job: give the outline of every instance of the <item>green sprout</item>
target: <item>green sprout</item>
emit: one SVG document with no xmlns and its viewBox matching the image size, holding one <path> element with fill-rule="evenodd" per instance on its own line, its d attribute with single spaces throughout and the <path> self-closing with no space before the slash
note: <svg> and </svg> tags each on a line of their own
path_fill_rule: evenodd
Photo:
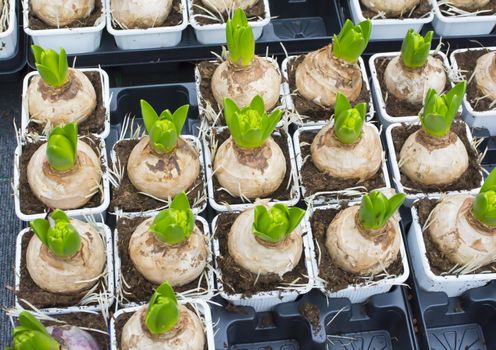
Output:
<svg viewBox="0 0 496 350">
<path fill-rule="evenodd" d="M 71 225 L 69 217 L 61 210 L 57 209 L 48 215 L 47 219 L 36 219 L 30 222 L 30 226 L 43 244 L 46 245 L 51 253 L 58 257 L 71 257 L 77 253 L 80 250 L 81 242 L 80 236 L 76 229 Z"/>
<path fill-rule="evenodd" d="M 192 211 L 187 197 L 185 193 L 181 192 L 174 198 L 169 208 L 158 213 L 150 227 L 150 231 L 154 233 L 159 240 L 171 245 L 175 245 L 183 242 L 189 238 L 195 226 L 195 217 Z"/>
<path fill-rule="evenodd" d="M 27 311 L 22 311 L 19 316 L 18 320 L 19 324 L 13 331 L 12 336 L 13 340 L 12 347 L 6 347 L 5 350 L 60 350 L 61 348 L 60 344 L 52 337 L 41 323 Z"/>
<path fill-rule="evenodd" d="M 337 139 L 344 144 L 353 144 L 362 136 L 362 130 L 365 120 L 367 109 L 367 104 L 363 103 L 357 104 L 353 109 L 346 96 L 339 92 L 336 97 L 334 128 L 334 132 Z"/>
<path fill-rule="evenodd" d="M 168 282 L 165 282 L 157 288 L 148 305 L 148 309 L 145 318 L 145 323 L 149 331 L 154 335 L 160 335 L 173 329 L 179 320 L 179 310 L 176 296 L 172 287 Z"/>
<path fill-rule="evenodd" d="M 146 129 L 149 135 L 153 149 L 159 153 L 170 153 L 175 149 L 189 110 L 189 105 L 184 105 L 179 108 L 173 113 L 169 110 L 165 110 L 159 115 L 147 101 L 141 99 L 141 109 Z"/>
<path fill-rule="evenodd" d="M 423 130 L 429 135 L 435 137 L 444 137 L 450 130 L 452 124 L 464 97 L 466 89 L 466 81 L 462 81 L 444 95 L 439 96 L 435 89 L 429 89 L 426 96 L 423 111 L 419 116 Z"/>
<path fill-rule="evenodd" d="M 368 44 L 370 38 L 372 27 L 372 22 L 368 19 L 359 23 L 356 27 L 351 20 L 347 19 L 339 35 L 333 35 L 333 46 L 332 50 L 335 57 L 339 59 L 342 59 L 350 63 L 355 63 L 360 55 L 364 52 Z"/>
<path fill-rule="evenodd" d="M 426 63 L 430 54 L 431 44 L 434 32 L 432 31 L 428 32 L 425 37 L 418 33 L 414 30 L 410 29 L 407 34 L 402 44 L 401 53 L 401 57 L 403 62 L 406 67 L 411 68 L 418 68 L 423 67 Z"/>
<path fill-rule="evenodd" d="M 249 25 L 244 11 L 239 7 L 234 13 L 232 19 L 228 20 L 226 24 L 226 35 L 227 43 L 230 59 L 234 64 L 245 66 L 249 65 L 255 54 L 255 41 L 252 29 Z"/>
<path fill-rule="evenodd" d="M 43 49 L 42 47 L 35 45 L 31 46 L 35 61 L 35 65 L 43 81 L 47 84 L 53 87 L 59 87 L 65 84 L 68 79 L 68 68 L 67 55 L 64 49 L 62 47 L 59 54 L 51 49 Z"/>
<path fill-rule="evenodd" d="M 262 97 L 258 95 L 253 98 L 249 106 L 240 109 L 233 100 L 225 97 L 224 104 L 224 116 L 228 127 L 236 145 L 242 148 L 257 148 L 263 145 L 270 136 L 283 115 L 282 110 L 276 109 L 269 115 L 265 112 L 264 102 Z"/>
<path fill-rule="evenodd" d="M 299 224 L 305 214 L 305 210 L 295 207 L 289 208 L 283 204 L 276 204 L 269 209 L 268 209 L 263 205 L 257 205 L 254 210 L 254 215 L 253 232 L 255 236 L 269 243 L 277 243 L 283 241 Z"/>
<path fill-rule="evenodd" d="M 490 227 L 496 227 L 496 169 L 493 169 L 488 176 L 480 190 L 479 194 L 476 196 L 472 206 L 472 212 L 475 218 L 482 223 Z"/>
<path fill-rule="evenodd" d="M 401 193 L 396 194 L 388 199 L 384 194 L 379 191 L 373 191 L 363 196 L 359 211 L 359 219 L 362 227 L 367 230 L 377 230 L 383 228 L 389 220 L 402 204 L 406 198 L 405 194 Z"/>
<path fill-rule="evenodd" d="M 71 123 L 61 127 L 57 127 L 52 130 L 49 136 L 48 140 L 46 153 L 48 161 L 52 168 L 62 172 L 70 170 L 76 165 L 77 157 L 78 128 L 76 123 Z"/>
</svg>

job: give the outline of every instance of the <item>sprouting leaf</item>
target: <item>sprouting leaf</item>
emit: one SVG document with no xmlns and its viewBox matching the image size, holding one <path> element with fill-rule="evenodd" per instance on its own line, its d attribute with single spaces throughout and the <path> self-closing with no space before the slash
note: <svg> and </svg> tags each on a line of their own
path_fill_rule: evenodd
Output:
<svg viewBox="0 0 496 350">
<path fill-rule="evenodd" d="M 282 241 L 290 234 L 294 231 L 301 221 L 305 214 L 304 210 L 296 207 L 290 208 L 283 204 L 278 203 L 269 209 L 263 205 L 257 205 L 254 210 L 254 216 L 253 231 L 254 235 L 263 240 L 270 243 L 277 243 Z"/>
<path fill-rule="evenodd" d="M 63 48 L 60 49 L 60 53 L 58 55 L 53 49 L 48 49 L 46 50 L 41 47 L 36 45 L 32 45 L 32 49 L 35 60 L 35 65 L 43 81 L 47 84 L 54 87 L 59 87 L 65 84 L 68 79 L 68 69 L 67 54 Z"/>
<path fill-rule="evenodd" d="M 49 163 L 52 168 L 58 171 L 66 171 L 71 169 L 75 166 L 77 158 L 77 123 L 71 123 L 61 127 L 54 128 L 50 134 L 48 139 L 46 155 Z"/>
<path fill-rule="evenodd" d="M 361 137 L 366 115 L 367 107 L 366 103 L 361 103 L 352 108 L 350 103 L 344 94 L 338 93 L 336 97 L 334 132 L 337 139 L 344 144 L 353 144 Z"/>
<path fill-rule="evenodd" d="M 388 199 L 384 194 L 379 191 L 373 191 L 363 196 L 359 211 L 359 217 L 362 228 L 370 230 L 377 230 L 383 228 L 389 220 L 399 208 L 407 197 L 402 193 L 395 194 L 395 195 Z"/>
<path fill-rule="evenodd" d="M 403 62 L 406 67 L 413 68 L 417 68 L 422 67 L 425 65 L 430 54 L 431 44 L 433 36 L 433 31 L 429 31 L 424 37 L 411 28 L 407 34 L 403 42 L 401 52 L 401 57 Z"/>
<path fill-rule="evenodd" d="M 244 11 L 239 7 L 234 13 L 233 18 L 226 23 L 226 34 L 227 44 L 231 61 L 236 64 L 245 66 L 249 65 L 255 54 L 255 42 L 252 29 L 249 25 Z"/>
<path fill-rule="evenodd" d="M 19 326 L 13 330 L 12 335 L 13 342 L 12 347 L 6 347 L 6 349 L 17 350 L 60 350 L 61 348 L 60 344 L 52 337 L 49 334 L 45 328 L 36 318 L 26 311 L 22 311 L 19 316 Z"/>
<path fill-rule="evenodd" d="M 176 297 L 172 287 L 168 282 L 165 282 L 159 286 L 153 295 L 148 305 L 148 309 L 146 314 L 145 321 L 148 330 L 154 335 L 159 335 L 167 332 L 174 328 L 179 319 L 179 310 Z"/>
<path fill-rule="evenodd" d="M 350 63 L 355 63 L 363 52 L 364 52 L 368 44 L 370 38 L 372 27 L 372 22 L 368 19 L 355 25 L 348 19 L 347 19 L 340 33 L 333 36 L 333 53 L 336 58 L 342 59 Z"/>
<path fill-rule="evenodd" d="M 475 218 L 485 225 L 492 227 L 496 227 L 496 169 L 493 169 L 486 179 L 483 185 L 480 190 L 479 194 L 475 198 L 471 209 Z"/>
</svg>

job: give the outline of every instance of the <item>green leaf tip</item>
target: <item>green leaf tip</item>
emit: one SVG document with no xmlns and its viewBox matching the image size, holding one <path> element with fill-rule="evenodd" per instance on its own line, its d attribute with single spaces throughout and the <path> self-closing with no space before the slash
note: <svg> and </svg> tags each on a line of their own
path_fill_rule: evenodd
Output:
<svg viewBox="0 0 496 350">
<path fill-rule="evenodd" d="M 295 207 L 289 208 L 283 204 L 276 204 L 269 209 L 263 205 L 257 205 L 254 210 L 254 220 L 252 229 L 255 236 L 269 243 L 277 243 L 282 241 L 297 228 L 305 214 L 305 210 Z"/>
<path fill-rule="evenodd" d="M 405 66 L 409 68 L 418 68 L 423 67 L 426 63 L 430 54 L 431 45 L 433 36 L 433 31 L 428 32 L 425 37 L 418 33 L 414 30 L 410 29 L 407 34 L 402 44 L 401 54 L 401 58 Z"/>
<path fill-rule="evenodd" d="M 159 335 L 167 332 L 173 329 L 179 320 L 179 309 L 177 300 L 173 288 L 168 282 L 163 282 L 156 290 L 149 303 L 145 319 L 145 323 L 149 331 L 154 335 Z"/>
<path fill-rule="evenodd" d="M 384 227 L 388 221 L 400 207 L 406 198 L 405 194 L 401 193 L 396 194 L 390 198 L 387 198 L 381 191 L 373 191 L 363 196 L 359 210 L 359 219 L 363 228 L 367 230 L 378 230 Z"/>
<path fill-rule="evenodd" d="M 76 123 L 65 124 L 65 127 L 57 127 L 52 130 L 48 138 L 46 155 L 49 163 L 54 170 L 63 172 L 71 169 L 76 165 L 77 159 L 78 128 Z"/>
<path fill-rule="evenodd" d="M 224 104 L 224 114 L 226 122 L 234 141 L 236 145 L 242 148 L 257 148 L 263 145 L 272 133 L 281 119 L 283 114 L 283 110 L 276 109 L 269 115 L 265 111 L 263 98 L 258 95 L 254 97 L 249 106 L 240 109 L 233 100 L 225 97 Z"/>
<path fill-rule="evenodd" d="M 61 348 L 60 344 L 52 337 L 41 323 L 33 315 L 26 311 L 22 311 L 19 315 L 18 320 L 19 325 L 13 330 L 12 335 L 13 342 L 12 343 L 12 347 L 8 347 L 5 349 L 20 350 L 60 350 Z"/>
<path fill-rule="evenodd" d="M 347 19 L 342 29 L 338 35 L 333 35 L 333 44 L 332 48 L 334 56 L 339 59 L 342 59 L 350 63 L 355 63 L 365 50 L 369 41 L 372 29 L 372 22 L 368 19 L 356 25 L 355 26 L 351 20 Z"/>
<path fill-rule="evenodd" d="M 480 190 L 479 194 L 476 196 L 472 205 L 472 213 L 477 220 L 486 225 L 493 228 L 496 228 L 496 169 L 493 169 L 488 176 Z"/>
<path fill-rule="evenodd" d="M 234 13 L 233 17 L 226 22 L 226 37 L 230 60 L 235 64 L 245 66 L 250 64 L 255 54 L 255 41 L 252 29 L 248 23 L 245 12 L 241 8 L 237 8 Z"/>
<path fill-rule="evenodd" d="M 367 110 L 367 104 L 363 103 L 357 104 L 353 109 L 346 96 L 339 92 L 336 97 L 334 128 L 334 134 L 339 141 L 344 144 L 354 144 L 361 136 Z"/>
<path fill-rule="evenodd" d="M 51 49 L 43 49 L 42 47 L 35 45 L 31 46 L 35 61 L 35 65 L 43 81 L 47 84 L 53 87 L 59 87 L 65 84 L 68 80 L 68 68 L 67 55 L 64 49 L 62 47 L 59 53 Z"/>
</svg>

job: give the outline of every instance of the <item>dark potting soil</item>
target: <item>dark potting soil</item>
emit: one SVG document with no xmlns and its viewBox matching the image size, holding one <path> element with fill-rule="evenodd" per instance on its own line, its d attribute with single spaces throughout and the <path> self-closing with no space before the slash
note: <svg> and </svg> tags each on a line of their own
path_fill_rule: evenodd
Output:
<svg viewBox="0 0 496 350">
<path fill-rule="evenodd" d="M 329 120 L 334 113 L 334 107 L 330 108 L 325 108 L 313 102 L 306 99 L 297 91 L 295 74 L 296 75 L 296 68 L 301 64 L 305 57 L 305 55 L 301 55 L 296 58 L 288 61 L 287 72 L 288 70 L 288 82 L 292 97 L 295 109 L 302 116 L 309 117 L 304 120 L 310 122 Z M 370 111 L 370 94 L 365 83 L 363 83 L 361 92 L 356 101 L 352 101 L 353 105 L 363 102 L 367 103 L 368 109 Z"/>
<path fill-rule="evenodd" d="M 113 188 L 110 206 L 110 210 L 121 209 L 125 212 L 141 212 L 160 208 L 164 207 L 165 203 L 148 196 L 142 194 L 134 187 L 129 178 L 127 172 L 127 165 L 129 156 L 132 150 L 139 140 L 122 140 L 115 144 L 114 149 L 117 157 L 124 172 L 119 188 Z M 205 188 L 203 180 L 203 169 L 201 169 L 199 176 L 192 186 L 187 195 L 190 203 L 194 203 L 195 199 L 201 194 L 205 193 Z"/>
<path fill-rule="evenodd" d="M 426 250 L 426 255 L 428 259 L 431 269 L 434 274 L 439 275 L 452 270 L 456 264 L 451 263 L 443 252 L 439 250 L 437 246 L 430 237 L 429 228 L 422 231 L 423 238 Z M 415 203 L 419 218 L 419 223 L 421 228 L 424 226 L 431 212 L 440 201 L 436 199 L 430 199 L 424 198 Z M 481 273 L 487 271 L 496 271 L 496 261 L 494 263 L 481 267 L 473 272 L 473 274 Z"/>
<path fill-rule="evenodd" d="M 489 50 L 469 50 L 465 52 L 457 53 L 455 57 L 460 72 L 467 81 L 470 81 L 467 87 L 467 100 L 475 111 L 486 111 L 491 110 L 491 105 L 495 102 L 488 98 L 481 99 L 484 95 L 478 88 L 474 77 L 472 77 L 476 67 L 478 58 L 490 52 Z M 495 109 L 494 105 L 492 109 Z M 496 5 L 496 0 L 494 1 Z"/>
<path fill-rule="evenodd" d="M 91 115 L 84 121 L 78 125 L 78 135 L 84 135 L 92 133 L 98 134 L 104 131 L 106 114 L 107 112 L 104 105 L 101 75 L 97 72 L 83 72 L 88 78 L 95 89 L 97 104 L 95 109 Z M 29 122 L 28 127 L 28 133 L 36 133 L 41 135 L 45 126 L 44 124 Z"/>
<path fill-rule="evenodd" d="M 469 166 L 463 175 L 459 177 L 456 181 L 450 184 L 441 186 L 437 185 L 426 185 L 420 184 L 408 178 L 400 169 L 401 177 L 401 184 L 405 187 L 404 191 L 407 193 L 422 193 L 443 192 L 452 191 L 469 190 L 480 187 L 482 176 L 480 172 L 481 167 L 478 160 L 476 152 L 468 140 L 466 132 L 466 124 L 461 121 L 455 121 L 452 125 L 451 130 L 458 136 L 465 146 L 469 159 Z M 402 147 L 409 136 L 421 128 L 421 125 L 411 125 L 403 124 L 392 130 L 392 135 L 396 156 L 399 161 L 399 155 Z"/>
<path fill-rule="evenodd" d="M 238 213 L 223 213 L 218 216 L 216 228 L 214 234 L 219 242 L 220 256 L 215 257 L 217 264 L 222 273 L 222 278 L 224 285 L 225 292 L 229 294 L 241 293 L 243 297 L 248 297 L 259 292 L 268 291 L 278 291 L 278 287 L 290 283 L 295 283 L 302 284 L 308 282 L 308 273 L 305 264 L 305 259 L 303 254 L 298 264 L 292 271 L 286 273 L 282 278 L 275 274 L 263 275 L 258 276 L 238 265 L 230 255 L 228 249 L 227 237 L 233 223 L 240 214 Z"/>
<path fill-rule="evenodd" d="M 286 161 L 286 174 L 281 184 L 277 190 L 270 195 L 270 198 L 281 201 L 291 199 L 292 195 L 291 190 L 292 186 L 290 186 L 290 190 L 287 189 L 288 182 L 292 181 L 291 170 L 292 169 L 290 160 L 289 149 L 287 141 L 287 135 L 285 131 L 279 128 L 280 135 L 272 135 L 273 140 L 278 144 L 282 151 Z M 220 185 L 215 175 L 212 177 L 214 192 L 214 198 L 217 203 L 240 204 L 244 203 L 242 199 L 238 197 L 234 197 L 224 190 L 220 190 Z M 218 146 L 222 145 L 230 136 L 229 130 L 227 128 L 219 133 L 213 133 Z M 212 158 L 212 166 L 214 161 Z"/>
<path fill-rule="evenodd" d="M 488 4 L 477 10 L 482 11 L 489 11 L 476 15 L 479 16 L 491 16 L 496 14 L 496 0 L 491 0 Z M 440 5 L 440 10 L 443 11 L 443 12 L 448 10 L 449 9 L 448 6 L 443 4 L 444 5 Z M 447 17 L 446 13 L 443 13 L 445 17 L 446 15 Z M 472 12 L 475 12 L 473 9 Z"/>
<path fill-rule="evenodd" d="M 20 159 L 20 165 L 19 169 L 20 173 L 19 186 L 19 197 L 21 212 L 28 214 L 33 214 L 46 212 L 48 208 L 34 195 L 29 185 L 27 175 L 27 167 L 32 156 L 35 152 L 45 141 L 38 141 L 34 142 L 29 142 L 22 146 L 22 153 Z M 99 144 L 100 140 L 92 135 L 87 135 L 79 138 L 85 142 L 94 150 L 97 155 L 100 154 Z M 99 206 L 103 200 L 101 191 L 98 191 L 84 206 L 84 208 L 94 208 Z M 102 163 L 102 172 L 107 171 Z"/>
<path fill-rule="evenodd" d="M 389 115 L 393 117 L 412 116 L 417 116 L 420 112 L 424 103 L 414 104 L 399 99 L 392 94 L 388 93 L 388 90 L 385 81 L 385 72 L 387 67 L 389 63 L 394 57 L 384 57 L 377 59 L 376 64 L 377 77 L 380 85 L 383 101 L 385 101 L 386 111 Z M 444 86 L 444 91 L 447 91 L 450 87 L 450 82 L 447 76 L 445 87 Z M 435 56 L 441 60 L 443 60 L 441 56 Z"/>
<path fill-rule="evenodd" d="M 320 322 L 320 312 L 317 306 L 313 304 L 307 303 L 300 305 L 299 310 L 300 314 L 308 320 L 311 324 L 314 331 L 315 332 L 319 332 L 321 327 Z"/>
<path fill-rule="evenodd" d="M 357 186 L 362 186 L 366 188 L 366 192 L 369 192 L 374 189 L 385 187 L 384 176 L 382 166 L 374 176 L 360 183 L 358 179 L 342 179 L 331 176 L 320 171 L 313 163 L 311 156 L 310 146 L 317 134 L 317 131 L 302 131 L 300 134 L 300 146 L 302 159 L 307 159 L 300 170 L 300 175 L 302 183 L 306 190 L 305 196 L 310 196 L 318 192 L 343 190 Z M 306 143 L 309 145 L 301 145 L 301 143 Z"/>
<path fill-rule="evenodd" d="M 346 288 L 351 285 L 362 285 L 364 281 L 363 277 L 345 271 L 335 265 L 325 246 L 327 230 L 329 225 L 340 210 L 332 209 L 326 209 L 322 210 L 315 210 L 310 220 L 311 224 L 313 238 L 317 255 L 319 251 L 316 244 L 320 247 L 321 256 L 320 254 L 319 277 L 327 282 L 326 288 L 331 292 L 335 292 Z M 398 257 L 387 269 L 388 274 L 398 276 L 403 273 L 403 267 L 400 253 Z M 382 275 L 380 278 L 374 277 L 374 281 L 384 278 Z"/>
<path fill-rule="evenodd" d="M 413 18 L 422 18 L 428 16 L 429 12 L 432 10 L 432 6 L 428 0 L 424 0 L 413 9 L 400 15 L 390 16 L 386 16 L 386 18 L 400 19 Z M 360 7 L 362 11 L 364 18 L 371 18 L 369 19 L 375 18 L 378 14 L 364 6 L 360 0 Z M 381 19 L 380 17 L 376 19 Z"/>
<path fill-rule="evenodd" d="M 118 243 L 118 253 L 121 260 L 121 273 L 125 283 L 123 283 L 123 294 L 127 302 L 147 302 L 151 297 L 158 285 L 147 280 L 135 267 L 129 254 L 129 244 L 131 237 L 137 226 L 148 218 L 136 218 L 132 219 L 124 218 L 117 219 Z M 174 287 L 175 292 L 181 292 L 196 289 L 201 276 L 188 284 L 180 287 Z M 201 285 L 201 291 L 207 290 L 208 286 L 204 276 Z M 195 223 L 202 233 L 204 233 L 202 223 L 198 221 Z"/>
<path fill-rule="evenodd" d="M 226 10 L 221 14 L 223 19 L 222 23 L 221 21 L 203 17 L 204 16 L 211 16 L 204 10 L 199 7 L 207 8 L 201 0 L 193 0 L 192 12 L 190 15 L 201 25 L 224 23 L 228 20 L 228 15 Z M 258 21 L 262 20 L 265 16 L 265 6 L 263 0 L 260 0 L 250 8 L 244 11 L 249 21 Z M 214 14 L 218 17 L 219 15 L 216 11 L 208 9 L 210 12 Z"/>
<path fill-rule="evenodd" d="M 95 3 L 95 8 L 88 17 L 78 20 L 64 27 L 59 28 L 75 28 L 92 27 L 97 25 L 97 21 L 102 17 L 103 7 L 103 0 L 97 1 Z M 57 27 L 46 24 L 43 20 L 32 14 L 31 5 L 29 7 L 29 28 L 33 30 L 57 29 Z M 102 19 L 103 21 L 106 19 Z"/>
<path fill-rule="evenodd" d="M 172 2 L 172 6 L 171 11 L 163 23 L 156 23 L 153 28 L 164 27 L 169 27 L 176 26 L 182 23 L 183 21 L 183 17 L 182 13 L 183 10 L 181 4 L 181 0 L 173 0 Z M 117 30 L 121 30 L 126 29 L 121 27 L 117 25 L 112 21 L 112 25 L 113 29 Z"/>
</svg>

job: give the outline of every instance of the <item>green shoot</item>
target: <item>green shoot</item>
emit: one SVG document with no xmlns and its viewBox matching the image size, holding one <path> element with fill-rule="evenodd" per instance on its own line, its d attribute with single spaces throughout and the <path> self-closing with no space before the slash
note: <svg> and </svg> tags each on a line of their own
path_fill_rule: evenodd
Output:
<svg viewBox="0 0 496 350">
<path fill-rule="evenodd" d="M 339 59 L 342 59 L 350 63 L 355 63 L 363 52 L 364 52 L 368 44 L 370 38 L 372 27 L 372 22 L 368 19 L 355 26 L 351 20 L 347 19 L 341 31 L 338 36 L 334 35 L 332 50 L 335 57 Z"/>
<path fill-rule="evenodd" d="M 269 115 L 265 112 L 264 102 L 261 96 L 257 95 L 253 99 L 250 105 L 243 108 L 239 109 L 235 102 L 229 98 L 225 98 L 224 103 L 224 116 L 228 127 L 236 145 L 242 148 L 257 148 L 263 145 L 270 136 L 284 113 L 280 109 L 276 109 Z"/>
<path fill-rule="evenodd" d="M 22 311 L 19 316 L 18 320 L 19 324 L 13 331 L 12 336 L 13 340 L 12 347 L 6 347 L 5 350 L 60 350 L 61 348 L 60 344 L 52 337 L 41 323 L 27 311 Z"/>
<path fill-rule="evenodd" d="M 269 209 L 268 209 L 263 205 L 258 205 L 255 207 L 253 229 L 254 235 L 264 241 L 271 243 L 277 243 L 282 241 L 294 231 L 301 221 L 305 214 L 305 210 L 295 207 L 289 208 L 285 205 L 281 204 L 276 204 Z"/>
<path fill-rule="evenodd" d="M 388 221 L 400 207 L 406 198 L 405 194 L 401 193 L 396 194 L 389 199 L 382 193 L 378 191 L 373 191 L 363 196 L 359 211 L 359 219 L 363 228 L 367 230 L 378 230 L 384 227 Z"/>
<path fill-rule="evenodd" d="M 429 30 L 425 37 L 418 33 L 414 30 L 410 29 L 407 34 L 402 44 L 401 55 L 402 60 L 405 66 L 411 68 L 419 68 L 424 66 L 427 62 L 428 58 L 430 54 L 431 44 L 434 32 Z"/>
<path fill-rule="evenodd" d="M 480 190 L 479 194 L 476 196 L 471 209 L 474 216 L 477 220 L 486 225 L 490 227 L 496 227 L 496 169 L 493 169 L 488 176 Z"/>
<path fill-rule="evenodd" d="M 47 84 L 53 87 L 59 87 L 65 84 L 68 79 L 68 69 L 67 54 L 63 48 L 60 49 L 60 53 L 58 55 L 53 49 L 48 49 L 46 50 L 41 47 L 36 45 L 31 46 L 35 61 L 35 65 L 43 81 Z"/>
<path fill-rule="evenodd" d="M 359 140 L 362 134 L 362 130 L 365 120 L 367 109 L 367 104 L 363 103 L 357 104 L 353 109 L 346 96 L 339 92 L 336 97 L 335 111 L 334 132 L 337 139 L 344 144 L 353 144 L 358 140 Z"/>
<path fill-rule="evenodd" d="M 165 110 L 159 115 L 147 101 L 141 99 L 141 109 L 146 129 L 150 138 L 152 148 L 159 153 L 170 153 L 175 149 L 189 110 L 189 105 L 184 105 L 179 108 L 172 114 L 170 110 Z"/>
<path fill-rule="evenodd" d="M 172 287 L 168 282 L 165 282 L 157 288 L 148 305 L 148 308 L 145 319 L 145 323 L 149 331 L 154 335 L 159 335 L 167 332 L 174 328 L 179 320 L 179 310 L 176 296 Z"/>
<path fill-rule="evenodd" d="M 255 41 L 252 30 L 248 23 L 245 13 L 241 8 L 237 8 L 232 18 L 226 22 L 226 36 L 228 49 L 231 62 L 238 65 L 245 66 L 249 65 L 255 54 Z"/>
<path fill-rule="evenodd" d="M 61 127 L 57 127 L 52 130 L 49 136 L 46 153 L 48 161 L 51 166 L 54 170 L 62 172 L 70 170 L 76 165 L 77 157 L 77 146 L 78 138 L 77 140 L 78 128 L 76 123 L 71 123 Z"/>
</svg>

